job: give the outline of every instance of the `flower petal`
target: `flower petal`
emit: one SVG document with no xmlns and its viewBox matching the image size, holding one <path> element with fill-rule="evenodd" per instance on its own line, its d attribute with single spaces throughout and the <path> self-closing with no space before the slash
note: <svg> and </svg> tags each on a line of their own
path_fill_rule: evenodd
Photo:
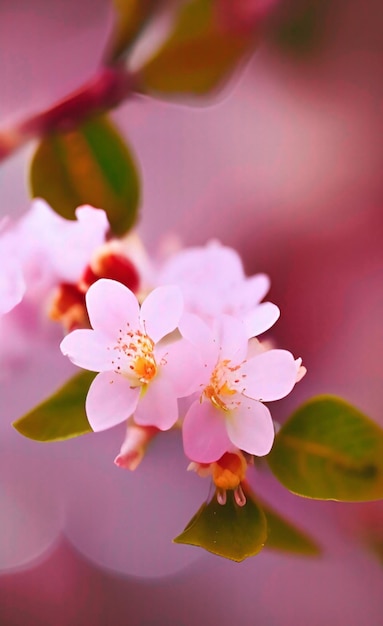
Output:
<svg viewBox="0 0 383 626">
<path fill-rule="evenodd" d="M 226 420 L 226 427 L 228 435 L 231 441 L 235 446 L 244 451 L 257 456 L 264 456 L 270 452 L 274 439 L 274 430 L 273 423 L 270 412 L 267 407 L 260 402 L 247 398 L 243 398 L 240 406 L 229 414 Z"/>
<path fill-rule="evenodd" d="M 127 379 L 117 373 L 109 371 L 98 374 L 90 386 L 86 400 L 86 412 L 90 425 L 94 431 L 101 431 L 114 426 L 128 419 L 135 411 L 139 397 L 141 387 L 131 387 Z"/>
<path fill-rule="evenodd" d="M 141 426 L 154 426 L 161 430 L 168 430 L 174 425 L 178 418 L 178 406 L 176 394 L 170 383 L 160 373 L 153 381 L 149 383 L 145 392 L 141 397 L 134 415 L 134 421 Z"/>
<path fill-rule="evenodd" d="M 227 451 L 232 450 L 232 446 L 225 427 L 225 417 L 224 412 L 217 409 L 208 400 L 201 403 L 199 400 L 193 403 L 186 415 L 183 425 L 183 443 L 185 453 L 191 460 L 202 463 L 208 463 L 216 461 Z"/>
<path fill-rule="evenodd" d="M 289 352 L 285 350 L 269 350 L 250 359 L 241 366 L 241 375 L 245 375 L 244 383 L 245 385 L 244 395 L 257 400 L 268 401 L 277 400 L 286 396 L 293 388 L 296 382 L 297 374 L 297 367 L 293 355 Z"/>
<path fill-rule="evenodd" d="M 61 342 L 60 347 L 62 353 L 70 359 L 77 366 L 91 371 L 100 372 L 106 370 L 111 370 L 113 366 L 112 362 L 113 354 L 104 335 L 90 329 L 77 329 L 68 334 Z"/>
<path fill-rule="evenodd" d="M 275 304 L 268 302 L 259 305 L 252 311 L 245 316 L 245 322 L 247 330 L 247 334 L 248 338 L 254 337 L 259 335 L 271 328 L 278 319 L 280 315 L 280 310 Z"/>
<path fill-rule="evenodd" d="M 295 360 L 297 371 L 296 383 L 300 381 L 305 376 L 307 372 L 307 368 L 306 367 L 302 365 L 302 359 L 300 356 L 299 358 Z"/>
<path fill-rule="evenodd" d="M 261 302 L 270 288 L 270 280 L 268 276 L 260 273 L 246 279 L 236 288 L 235 295 L 236 304 L 235 307 L 238 312 L 248 312 Z"/>
<path fill-rule="evenodd" d="M 5 314 L 14 308 L 22 300 L 26 288 L 24 278 L 21 270 L 16 261 L 8 259 L 2 255 L 2 262 L 3 264 L 0 273 L 0 314 Z"/>
<path fill-rule="evenodd" d="M 228 359 L 235 364 L 242 362 L 246 358 L 248 347 L 248 341 L 245 324 L 241 320 L 227 315 L 222 315 L 217 322 L 218 333 L 219 337 L 219 345 L 221 346 L 220 359 Z"/>
<path fill-rule="evenodd" d="M 152 291 L 144 301 L 141 308 L 140 319 L 146 333 L 155 343 L 171 332 L 177 327 L 180 320 L 183 309 L 183 300 L 182 293 L 179 287 L 173 286 L 159 287 Z"/>
<path fill-rule="evenodd" d="M 207 383 L 210 373 L 203 365 L 196 349 L 191 343 L 184 339 L 182 339 L 163 346 L 159 346 L 155 351 L 156 355 L 156 361 L 161 364 L 161 375 L 167 378 L 171 383 L 177 398 L 187 396 L 198 390 L 200 386 Z"/>
<path fill-rule="evenodd" d="M 116 281 L 108 279 L 100 279 L 91 286 L 86 295 L 86 302 L 90 321 L 93 328 L 116 341 L 120 330 L 126 330 L 129 325 L 135 330 L 139 330 L 139 305 L 136 296 L 127 287 Z"/>
<path fill-rule="evenodd" d="M 189 341 L 192 345 L 196 347 L 200 355 L 204 365 L 209 374 L 216 364 L 218 357 L 219 349 L 217 341 L 211 329 L 201 318 L 194 314 L 188 313 L 184 313 L 181 318 L 179 325 L 179 329 L 183 337 Z"/>
</svg>

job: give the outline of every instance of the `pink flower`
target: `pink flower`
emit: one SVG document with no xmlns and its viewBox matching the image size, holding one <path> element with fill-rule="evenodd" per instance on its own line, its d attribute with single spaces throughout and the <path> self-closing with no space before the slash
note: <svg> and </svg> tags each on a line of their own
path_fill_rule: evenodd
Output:
<svg viewBox="0 0 383 626">
<path fill-rule="evenodd" d="M 107 218 L 104 211 L 87 206 L 79 207 L 76 211 L 76 220 L 68 220 L 61 217 L 54 212 L 44 200 L 36 199 L 32 203 L 28 212 L 19 220 L 15 223 L 10 225 L 1 236 L 2 258 L 12 259 L 19 269 L 25 282 L 29 299 L 35 297 L 41 305 L 41 299 L 45 297 L 52 286 L 62 282 L 77 282 L 85 269 L 95 249 L 104 243 L 106 234 L 109 227 Z"/>
<path fill-rule="evenodd" d="M 270 279 L 264 274 L 257 274 L 247 279 L 244 273 L 241 258 L 235 250 L 214 241 L 203 247 L 192 247 L 181 251 L 171 257 L 165 264 L 159 276 L 159 284 L 176 284 L 181 288 L 185 302 L 185 310 L 198 315 L 211 324 L 217 316 L 224 314 L 232 315 L 244 320 L 246 324 L 251 324 L 251 336 L 259 335 L 269 329 L 277 320 L 280 314 L 278 307 L 270 302 L 260 303 L 270 288 Z"/>
<path fill-rule="evenodd" d="M 183 426 L 183 438 L 185 454 L 192 460 L 201 463 L 211 463 L 221 458 L 223 454 L 237 449 L 259 456 L 266 455 L 271 449 L 274 438 L 274 427 L 270 412 L 263 402 L 277 400 L 287 395 L 296 383 L 300 360 L 296 362 L 292 354 L 285 350 L 264 350 L 259 342 L 254 338 L 251 343 L 251 356 L 249 357 L 249 336 L 245 324 L 239 320 L 229 316 L 223 316 L 213 332 L 195 316 L 185 315 L 180 328 L 182 334 L 199 347 L 204 361 L 205 377 L 200 382 L 200 397 L 193 402 L 186 414 Z"/>
<path fill-rule="evenodd" d="M 92 328 L 75 330 L 63 339 L 60 350 L 75 364 L 89 370 L 99 372 L 89 390 L 86 402 L 86 412 L 93 430 L 98 431 L 112 427 L 133 415 L 136 423 L 143 426 L 154 426 L 161 430 L 166 430 L 172 427 L 178 418 L 178 407 L 177 398 L 187 395 L 195 388 L 199 371 L 197 358 L 191 345 L 183 339 L 165 337 L 177 328 L 183 309 L 182 293 L 174 286 L 157 288 L 145 299 L 140 310 L 138 300 L 132 291 L 117 281 L 102 279 L 91 285 L 86 295 L 87 310 Z"/>
</svg>

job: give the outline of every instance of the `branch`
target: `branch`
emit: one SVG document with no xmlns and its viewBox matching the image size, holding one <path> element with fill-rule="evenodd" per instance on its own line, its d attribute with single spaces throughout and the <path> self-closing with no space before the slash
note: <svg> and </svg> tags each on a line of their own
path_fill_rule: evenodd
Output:
<svg viewBox="0 0 383 626">
<path fill-rule="evenodd" d="M 19 124 L 0 132 L 0 161 L 4 160 L 33 137 L 57 130 L 68 130 L 78 125 L 83 120 L 95 115 L 101 114 L 118 105 L 134 93 L 135 77 L 119 66 L 112 68 L 102 68 L 91 80 L 68 96 L 44 111 L 34 115 Z"/>
</svg>

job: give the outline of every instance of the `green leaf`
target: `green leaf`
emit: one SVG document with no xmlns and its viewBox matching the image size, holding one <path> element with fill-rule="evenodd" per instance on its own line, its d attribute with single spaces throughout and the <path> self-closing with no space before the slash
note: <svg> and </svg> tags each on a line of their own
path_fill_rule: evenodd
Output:
<svg viewBox="0 0 383 626">
<path fill-rule="evenodd" d="M 85 414 L 85 401 L 90 384 L 95 376 L 93 372 L 84 371 L 72 378 L 52 396 L 43 402 L 23 417 L 13 423 L 16 430 L 26 437 L 39 441 L 57 441 L 75 437 L 86 433 L 93 432 Z"/>
<path fill-rule="evenodd" d="M 167 94 L 185 94 L 202 95 L 208 93 L 227 79 L 244 55 L 255 46 L 256 39 L 254 33 L 239 33 L 224 27 L 218 19 L 215 0 L 193 0 L 183 5 L 179 10 L 173 31 L 170 36 L 151 59 L 140 69 L 139 76 L 142 89 Z"/>
<path fill-rule="evenodd" d="M 162 4 L 162 0 L 111 0 L 116 12 L 114 28 L 107 46 L 107 51 L 105 61 L 108 63 L 113 63 L 117 61 L 121 55 L 129 50 L 136 40 L 144 26 L 158 8 Z"/>
<path fill-rule="evenodd" d="M 365 501 L 383 498 L 383 430 L 377 425 L 355 408 L 338 398 L 330 396 L 320 396 L 311 400 L 297 410 L 277 434 L 273 448 L 267 458 L 270 468 L 280 482 L 292 492 L 305 497 L 329 500 L 352 501 Z"/>
<path fill-rule="evenodd" d="M 265 548 L 269 549 L 301 555 L 310 556 L 317 556 L 321 553 L 321 549 L 309 535 L 296 527 L 263 502 L 262 503 L 262 508 L 266 517 L 268 531 L 267 542 Z"/>
<path fill-rule="evenodd" d="M 246 490 L 247 503 L 241 507 L 237 505 L 234 499 L 233 491 L 227 491 L 227 501 L 225 505 L 220 505 L 215 497 L 208 503 L 204 503 L 190 521 L 182 533 L 173 540 L 176 543 L 188 544 L 201 547 L 214 554 L 239 562 L 258 553 L 264 546 L 267 536 L 266 517 L 250 492 Z"/>
<path fill-rule="evenodd" d="M 283 52 L 287 52 L 296 56 L 307 56 L 318 50 L 326 40 L 326 30 L 328 18 L 328 13 L 332 3 L 328 0 L 299 0 L 291 4 L 286 4 L 285 10 L 280 11 L 271 27 L 270 34 L 271 39 L 281 48 Z"/>
<path fill-rule="evenodd" d="M 104 117 L 96 117 L 71 130 L 51 133 L 42 139 L 32 159 L 30 174 L 30 183 L 32 195 L 44 198 L 57 213 L 68 219 L 75 219 L 75 209 L 82 204 L 89 204 L 97 208 L 102 208 L 106 211 L 113 232 L 118 235 L 122 235 L 128 231 L 136 220 L 139 201 L 139 181 L 132 155 L 115 127 Z"/>
</svg>

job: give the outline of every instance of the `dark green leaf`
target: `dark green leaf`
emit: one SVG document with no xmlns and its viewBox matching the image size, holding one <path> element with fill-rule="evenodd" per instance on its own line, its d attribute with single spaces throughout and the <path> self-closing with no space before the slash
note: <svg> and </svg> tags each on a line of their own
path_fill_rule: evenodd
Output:
<svg viewBox="0 0 383 626">
<path fill-rule="evenodd" d="M 278 513 L 262 502 L 262 508 L 266 517 L 268 532 L 266 548 L 279 551 L 310 556 L 318 556 L 321 552 L 320 548 L 308 534 L 300 530 L 290 522 L 286 520 Z"/>
<path fill-rule="evenodd" d="M 355 408 L 338 398 L 330 396 L 320 396 L 311 400 L 296 411 L 293 415 L 282 427 L 277 436 L 272 450 L 267 459 L 271 469 L 280 482 L 291 491 L 299 495 L 312 498 L 351 501 L 365 501 L 383 498 L 383 430 L 377 425 Z"/>
<path fill-rule="evenodd" d="M 188 94 L 199 95 L 206 94 L 219 85 L 228 77 L 246 53 L 254 47 L 256 39 L 253 33 L 240 33 L 223 26 L 218 18 L 215 0 L 193 0 L 182 6 L 176 19 L 174 29 L 172 33 L 155 55 L 140 71 L 140 78 L 143 89 L 160 93 L 171 94 Z"/>
<path fill-rule="evenodd" d="M 246 491 L 247 503 L 241 507 L 236 504 L 233 495 L 233 491 L 228 491 L 226 505 L 220 505 L 215 497 L 208 503 L 203 504 L 180 535 L 174 539 L 174 543 L 182 543 L 201 547 L 214 554 L 239 562 L 258 553 L 264 546 L 267 536 L 266 520 L 263 512 L 249 491 Z"/>
<path fill-rule="evenodd" d="M 328 0 L 293 0 L 293 2 L 286 3 L 285 7 L 281 7 L 279 14 L 273 22 L 270 31 L 270 36 L 281 49 L 295 56 L 306 56 L 311 54 L 317 50 L 325 41 L 326 30 L 328 15 L 328 11 L 332 3 Z"/>
<path fill-rule="evenodd" d="M 123 53 L 128 51 L 140 33 L 142 28 L 145 26 L 147 21 L 158 8 L 162 4 L 162 0 L 111 0 L 116 12 L 114 27 L 107 47 L 106 62 L 111 63 L 115 62 Z"/>
<path fill-rule="evenodd" d="M 98 117 L 87 121 L 75 129 L 65 132 L 53 132 L 42 139 L 31 162 L 30 180 L 32 195 L 44 198 L 56 212 L 68 219 L 75 219 L 74 211 L 79 205 L 88 204 L 105 210 L 114 233 L 120 235 L 126 233 L 136 220 L 139 200 L 139 182 L 135 164 L 128 148 L 114 126 L 104 117 Z"/>
<path fill-rule="evenodd" d="M 70 380 L 52 396 L 43 402 L 23 417 L 12 424 L 17 430 L 26 437 L 39 441 L 57 441 L 75 437 L 92 431 L 85 413 L 85 401 L 90 384 L 95 376 L 92 372 L 84 371 L 74 377 Z"/>
</svg>

